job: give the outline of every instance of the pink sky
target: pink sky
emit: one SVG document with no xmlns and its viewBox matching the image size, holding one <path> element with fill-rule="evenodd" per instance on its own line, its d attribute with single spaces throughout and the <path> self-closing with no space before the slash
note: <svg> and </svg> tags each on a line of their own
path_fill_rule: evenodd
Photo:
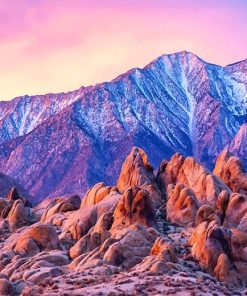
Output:
<svg viewBox="0 0 247 296">
<path fill-rule="evenodd" d="M 49 92 L 58 92 L 72 90 L 95 83 L 110 80 L 133 67 L 143 67 L 155 58 L 165 53 L 170 53 L 185 50 L 191 51 L 207 61 L 222 65 L 231 63 L 247 58 L 247 0 L 240 0 L 134 0 L 0 0 L 0 100 L 6 100 L 23 94 L 43 94 Z"/>
</svg>

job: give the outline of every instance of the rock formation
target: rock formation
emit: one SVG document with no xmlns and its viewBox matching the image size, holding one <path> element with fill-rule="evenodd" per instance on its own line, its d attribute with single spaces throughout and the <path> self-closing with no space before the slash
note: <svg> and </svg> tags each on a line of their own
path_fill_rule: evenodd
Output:
<svg viewBox="0 0 247 296">
<path fill-rule="evenodd" d="M 226 162 L 218 160 L 218 169 L 214 169 L 218 177 L 193 159 L 176 154 L 168 161 L 162 161 L 156 176 L 144 150 L 134 147 L 124 163 L 116 186 L 108 186 L 103 183 L 98 183 L 89 190 L 82 199 L 77 195 L 71 195 L 48 198 L 34 207 L 15 189 L 7 193 L 0 201 L 0 295 L 15 295 L 80 295 L 108 295 L 153 295 L 200 294 L 239 295 L 247 288 L 247 197 L 244 192 L 233 192 L 242 185 L 234 186 L 228 182 L 231 189 L 223 182 Z"/>
<path fill-rule="evenodd" d="M 247 175 L 244 170 L 243 164 L 239 158 L 234 156 L 229 152 L 227 148 L 225 148 L 218 157 L 216 163 L 214 170 L 214 174 L 220 178 L 231 188 L 233 192 L 236 192 L 241 193 L 246 195 L 247 193 Z"/>
</svg>

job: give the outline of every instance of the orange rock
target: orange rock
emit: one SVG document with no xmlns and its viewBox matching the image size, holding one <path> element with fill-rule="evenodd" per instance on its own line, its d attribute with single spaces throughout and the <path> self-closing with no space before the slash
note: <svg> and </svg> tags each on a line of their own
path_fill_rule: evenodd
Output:
<svg viewBox="0 0 247 296">
<path fill-rule="evenodd" d="M 221 253 L 218 258 L 216 266 L 214 270 L 214 273 L 217 278 L 221 281 L 225 281 L 229 280 L 229 276 L 230 262 L 226 254 L 222 253 Z"/>
<path fill-rule="evenodd" d="M 45 224 L 37 224 L 29 228 L 18 239 L 15 246 L 14 247 L 14 252 L 21 255 L 32 256 L 43 250 L 49 250 L 58 249 L 59 247 L 59 243 L 58 236 L 54 228 L 51 224 L 47 223 Z"/>
<path fill-rule="evenodd" d="M 221 224 L 220 219 L 213 208 L 209 205 L 202 205 L 199 209 L 196 216 L 195 221 L 195 226 L 197 226 L 203 222 L 208 222 L 215 221 L 215 224 L 220 226 Z"/>
<path fill-rule="evenodd" d="M 240 159 L 237 157 L 231 155 L 227 148 L 225 148 L 218 157 L 216 163 L 214 171 L 215 176 L 216 175 L 220 178 L 231 188 L 233 192 L 235 192 L 243 194 L 247 194 L 247 175 L 244 170 L 243 165 Z"/>
<path fill-rule="evenodd" d="M 12 200 L 14 201 L 20 199 L 19 193 L 18 192 L 16 188 L 14 186 L 9 192 L 6 198 L 8 200 Z"/>
<path fill-rule="evenodd" d="M 162 196 L 160 191 L 157 186 L 153 172 L 153 168 L 149 162 L 147 156 L 143 150 L 139 148 L 134 147 L 128 156 L 123 164 L 121 172 L 117 183 L 117 187 L 122 194 L 131 186 L 136 186 L 140 188 L 144 189 L 149 193 L 151 201 L 155 208 L 159 207 L 162 202 Z"/>
<path fill-rule="evenodd" d="M 4 210 L 9 204 L 9 203 L 6 199 L 2 198 L 0 198 L 0 217 L 1 215 Z"/>
<path fill-rule="evenodd" d="M 156 255 L 156 258 L 160 260 L 164 260 L 166 262 L 177 262 L 177 258 L 173 246 L 172 248 L 171 244 L 167 243 L 164 238 L 162 238 L 160 237 L 156 239 L 150 253 L 150 256 Z"/>
<path fill-rule="evenodd" d="M 125 228 L 132 224 L 139 224 L 151 227 L 156 227 L 156 222 L 153 208 L 147 191 L 139 188 L 135 186 L 133 186 L 126 190 L 124 194 L 118 203 L 113 215 L 114 223 L 113 221 L 112 230 Z"/>
<path fill-rule="evenodd" d="M 213 272 L 217 264 L 217 260 L 221 253 L 225 253 L 227 257 L 231 257 L 231 244 L 230 246 L 231 238 L 231 231 L 223 227 L 219 227 L 214 220 L 209 223 L 205 221 L 199 224 L 195 229 L 190 240 L 192 247 L 192 255 L 198 260 L 199 260 L 201 265 L 206 268 L 209 272 Z"/>
<path fill-rule="evenodd" d="M 237 193 L 233 193 L 230 197 L 228 205 L 225 213 L 224 226 L 230 228 L 236 228 L 243 227 L 243 224 L 241 227 L 241 221 L 243 222 L 244 220 L 247 216 L 247 196 L 242 195 Z"/>
<path fill-rule="evenodd" d="M 209 172 L 208 170 L 198 163 L 191 157 L 184 158 L 181 154 L 175 154 L 171 159 L 166 167 L 165 171 L 162 177 L 162 182 L 163 186 L 167 189 L 168 185 L 171 184 L 175 185 L 178 184 L 183 184 L 184 186 L 192 189 L 197 199 L 200 204 L 210 204 L 215 206 L 218 196 L 223 189 L 230 193 L 231 191 L 226 184 L 225 184 L 217 177 Z"/>
<path fill-rule="evenodd" d="M 175 184 L 177 185 L 170 184 L 167 188 L 167 202 L 166 206 L 167 216 L 167 220 L 173 223 L 186 226 L 195 224 L 194 223 L 197 211 L 199 207 L 199 204 L 196 197 L 194 193 L 190 188 L 186 188 L 181 184 Z"/>
<path fill-rule="evenodd" d="M 19 228 L 29 224 L 30 223 L 30 219 L 29 214 L 22 201 L 21 199 L 15 201 L 9 213 L 7 218 L 9 225 L 11 231 L 12 231 Z"/>
<path fill-rule="evenodd" d="M 86 206 L 93 205 L 98 203 L 106 197 L 111 192 L 111 188 L 113 187 L 107 186 L 102 182 L 101 182 L 99 183 L 98 183 L 89 189 L 83 198 L 81 203 L 81 207 Z"/>
<path fill-rule="evenodd" d="M 178 153 L 175 153 L 171 158 L 169 162 L 162 167 L 162 162 L 158 173 L 158 175 L 161 186 L 162 187 L 166 189 L 170 183 L 175 185 L 177 182 L 177 177 L 180 170 L 182 166 L 185 159 L 185 157 Z"/>
</svg>

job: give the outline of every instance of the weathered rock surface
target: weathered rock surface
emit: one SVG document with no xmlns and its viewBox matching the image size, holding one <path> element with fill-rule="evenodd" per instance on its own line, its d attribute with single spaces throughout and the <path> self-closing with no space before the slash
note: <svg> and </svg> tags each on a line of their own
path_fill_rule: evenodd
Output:
<svg viewBox="0 0 247 296">
<path fill-rule="evenodd" d="M 155 212 L 152 204 L 150 198 L 148 191 L 139 188 L 134 185 L 126 190 L 119 202 L 114 212 L 114 221 L 111 229 L 120 229 L 125 228 L 133 224 L 138 224 L 145 225 L 151 227 L 156 227 Z"/>
<path fill-rule="evenodd" d="M 106 197 L 110 193 L 112 188 L 110 186 L 106 186 L 103 182 L 99 183 L 98 183 L 88 190 L 81 203 L 81 207 L 86 206 L 93 205 L 98 203 Z"/>
<path fill-rule="evenodd" d="M 169 222 L 185 226 L 189 226 L 189 225 L 193 226 L 199 205 L 196 197 L 192 189 L 184 187 L 184 185 L 178 183 L 174 186 L 173 184 L 169 184 L 167 188 L 167 201 L 166 206 L 167 218 Z"/>
<path fill-rule="evenodd" d="M 9 225 L 10 229 L 12 230 L 20 228 L 23 226 L 28 225 L 30 222 L 30 216 L 28 210 L 26 209 L 22 200 L 19 199 L 14 202 L 8 215 L 7 218 Z"/>
<path fill-rule="evenodd" d="M 239 158 L 234 156 L 229 152 L 227 148 L 225 148 L 218 157 L 216 163 L 214 170 L 214 174 L 220 178 L 231 188 L 233 192 L 241 193 L 246 195 L 247 193 L 247 175 L 244 170 L 243 164 Z"/>
<path fill-rule="evenodd" d="M 0 278 L 0 295 L 5 296 L 10 296 L 14 295 L 14 291 L 12 286 L 10 282 L 6 279 L 2 278 Z"/>
<path fill-rule="evenodd" d="M 117 187 L 122 194 L 131 186 L 136 186 L 140 188 L 144 189 L 149 193 L 150 199 L 154 207 L 160 206 L 162 202 L 162 196 L 160 191 L 157 186 L 153 172 L 153 168 L 149 162 L 147 156 L 143 150 L 139 148 L 134 147 L 128 156 L 123 164 L 121 172 L 117 183 Z"/>
<path fill-rule="evenodd" d="M 227 185 L 218 178 L 218 177 L 211 173 L 204 167 L 198 163 L 191 157 L 184 158 L 181 154 L 175 154 L 168 163 L 166 167 L 165 172 L 159 177 L 161 181 L 162 186 L 166 188 L 170 184 L 176 185 L 177 184 L 183 184 L 184 186 L 192 189 L 199 203 L 203 204 L 207 203 L 215 206 L 219 193 L 224 190 L 230 193 L 231 191 Z"/>
<path fill-rule="evenodd" d="M 98 183 L 89 190 L 81 201 L 79 195 L 74 195 L 47 199 L 34 207 L 14 189 L 0 201 L 0 294 L 13 295 L 99 295 L 99 290 L 102 295 L 210 295 L 214 293 L 220 295 L 240 295 L 247 286 L 247 196 L 243 193 L 233 193 L 225 183 L 191 158 L 186 158 L 179 154 L 174 155 L 171 160 L 162 162 L 155 177 L 151 166 L 144 151 L 134 147 L 123 165 L 117 186 L 108 186 L 103 183 Z"/>
</svg>

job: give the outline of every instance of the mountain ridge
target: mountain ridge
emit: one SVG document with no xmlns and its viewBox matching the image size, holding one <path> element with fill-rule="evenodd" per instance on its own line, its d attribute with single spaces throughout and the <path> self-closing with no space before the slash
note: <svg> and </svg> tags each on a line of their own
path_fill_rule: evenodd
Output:
<svg viewBox="0 0 247 296">
<path fill-rule="evenodd" d="M 133 145 L 146 149 L 156 167 L 164 156 L 168 158 L 177 151 L 186 155 L 193 155 L 198 161 L 211 167 L 216 157 L 226 145 L 230 145 L 233 151 L 245 161 L 246 152 L 243 144 L 237 146 L 235 137 L 246 121 L 247 113 L 247 66 L 245 62 L 223 67 L 207 63 L 195 55 L 187 52 L 182 52 L 174 54 L 164 55 L 154 60 L 142 69 L 134 68 L 118 76 L 110 82 L 101 83 L 66 93 L 17 98 L 0 107 L 3 115 L 0 119 L 1 151 L 0 170 L 16 179 L 36 196 L 41 199 L 48 195 L 73 193 L 72 190 L 85 192 L 88 187 L 101 180 L 111 184 L 115 182 L 114 176 L 119 173 L 118 167 Z M 241 132 L 237 139 L 245 139 Z"/>
<path fill-rule="evenodd" d="M 44 94 L 35 94 L 31 95 L 27 94 L 17 96 L 8 100 L 1 100 L 0 98 L 0 104 L 2 103 L 6 103 L 25 97 L 31 97 L 29 98 L 40 96 L 54 95 L 65 94 L 63 95 L 69 94 L 84 88 L 88 88 L 97 86 L 106 83 L 110 83 L 116 79 L 120 76 L 125 74 L 132 70 L 138 69 L 140 70 L 144 69 L 158 59 L 164 56 L 174 55 L 184 53 L 190 54 L 195 56 L 202 61 L 210 65 L 219 67 L 224 68 L 245 62 L 247 62 L 247 58 L 245 59 L 239 60 L 239 61 L 224 65 L 221 65 L 209 62 L 204 59 L 200 58 L 198 55 L 193 53 L 193 52 L 185 50 L 180 51 L 167 54 L 166 53 L 161 55 L 157 58 L 153 59 L 151 62 L 146 65 L 142 67 L 134 67 L 129 70 L 126 71 L 112 79 L 108 81 L 105 81 L 98 83 L 87 85 L 85 86 L 83 85 L 76 89 L 71 91 L 71 90 L 59 92 L 48 92 Z"/>
</svg>

